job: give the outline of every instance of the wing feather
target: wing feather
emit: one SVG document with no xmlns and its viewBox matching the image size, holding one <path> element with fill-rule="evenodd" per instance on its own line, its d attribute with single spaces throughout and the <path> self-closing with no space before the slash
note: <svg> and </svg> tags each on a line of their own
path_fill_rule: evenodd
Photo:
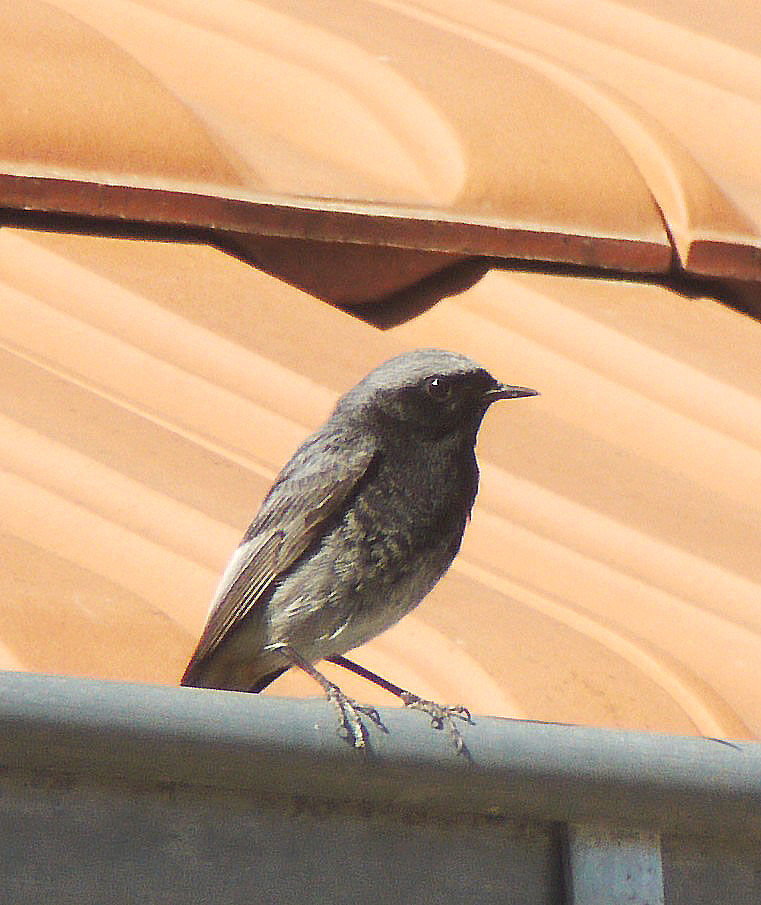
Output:
<svg viewBox="0 0 761 905">
<path fill-rule="evenodd" d="M 317 435 L 305 443 L 286 466 L 265 498 L 262 506 L 224 572 L 213 597 L 207 624 L 182 679 L 183 685 L 203 661 L 210 657 L 222 642 L 262 599 L 267 590 L 301 555 L 321 533 L 327 520 L 342 507 L 366 473 L 376 455 L 376 445 L 366 438 L 354 438 L 348 457 L 345 443 L 327 443 Z"/>
</svg>

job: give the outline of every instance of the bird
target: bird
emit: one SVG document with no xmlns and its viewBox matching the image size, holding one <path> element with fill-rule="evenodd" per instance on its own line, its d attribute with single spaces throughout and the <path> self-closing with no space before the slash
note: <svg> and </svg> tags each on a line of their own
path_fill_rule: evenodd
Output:
<svg viewBox="0 0 761 905">
<path fill-rule="evenodd" d="M 536 390 L 501 383 L 473 359 L 449 350 L 422 348 L 400 354 L 375 368 L 340 398 L 328 419 L 300 446 L 279 473 L 223 573 L 211 602 L 207 623 L 181 680 L 180 685 L 258 693 L 293 666 L 311 675 L 338 709 L 341 733 L 357 748 L 365 747 L 368 735 L 361 714 L 383 728 L 377 709 L 356 703 L 314 666 L 323 659 L 343 666 L 396 694 L 406 706 L 425 711 L 438 729 L 448 725 L 458 753 L 467 749 L 452 717 L 470 722 L 470 712 L 463 706 L 447 707 L 419 697 L 344 657 L 346 653 L 388 629 L 417 606 L 442 577 L 458 552 L 477 493 L 479 474 L 475 453 L 476 436 L 486 411 L 494 401 L 539 395 Z"/>
</svg>

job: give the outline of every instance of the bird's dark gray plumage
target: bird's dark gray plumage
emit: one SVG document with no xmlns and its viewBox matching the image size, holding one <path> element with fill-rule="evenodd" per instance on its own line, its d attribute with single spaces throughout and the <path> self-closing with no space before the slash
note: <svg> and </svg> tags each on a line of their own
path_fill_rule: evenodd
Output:
<svg viewBox="0 0 761 905">
<path fill-rule="evenodd" d="M 225 571 L 214 596 L 206 627 L 182 679 L 182 685 L 259 692 L 293 664 L 308 670 L 339 705 L 355 744 L 362 745 L 365 736 L 352 703 L 312 669 L 315 662 L 332 657 L 339 663 L 345 653 L 387 629 L 417 605 L 443 575 L 457 553 L 478 486 L 475 440 L 485 410 L 497 399 L 536 395 L 534 390 L 503 385 L 472 360 L 453 352 L 421 348 L 381 364 L 341 398 L 330 417 L 297 451 L 281 471 Z"/>
</svg>

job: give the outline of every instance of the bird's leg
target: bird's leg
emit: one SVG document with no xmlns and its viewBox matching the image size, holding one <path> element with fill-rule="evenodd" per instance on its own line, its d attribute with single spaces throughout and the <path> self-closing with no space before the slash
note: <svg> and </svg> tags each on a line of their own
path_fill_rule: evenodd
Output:
<svg viewBox="0 0 761 905">
<path fill-rule="evenodd" d="M 376 708 L 359 704 L 344 694 L 338 686 L 331 682 L 324 676 L 307 660 L 300 655 L 294 648 L 287 644 L 281 644 L 276 647 L 288 660 L 292 665 L 302 670 L 321 686 L 327 699 L 337 707 L 342 723 L 341 727 L 352 740 L 354 747 L 359 748 L 365 747 L 367 738 L 367 731 L 359 715 L 363 714 L 373 721 L 378 727 L 384 728 L 379 714 Z"/>
<path fill-rule="evenodd" d="M 431 724 L 434 728 L 441 729 L 446 726 L 451 736 L 457 752 L 467 755 L 467 749 L 463 738 L 453 718 L 457 718 L 469 723 L 473 722 L 469 710 L 462 706 L 444 706 L 432 701 L 426 700 L 398 686 L 356 663 L 342 656 L 333 656 L 328 658 L 329 662 L 343 667 L 375 684 L 398 697 L 406 707 L 420 710 L 428 715 L 431 719 Z"/>
</svg>

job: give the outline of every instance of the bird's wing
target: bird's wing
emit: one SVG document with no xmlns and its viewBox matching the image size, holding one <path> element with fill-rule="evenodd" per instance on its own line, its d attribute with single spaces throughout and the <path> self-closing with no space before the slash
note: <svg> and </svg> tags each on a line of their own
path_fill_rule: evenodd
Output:
<svg viewBox="0 0 761 905">
<path fill-rule="evenodd" d="M 181 682 L 189 678 L 197 666 L 211 655 L 221 642 L 248 614 L 274 580 L 283 574 L 320 534 L 326 521 L 337 512 L 366 473 L 376 454 L 376 446 L 370 439 L 357 437 L 348 449 L 342 444 L 326 447 L 324 443 L 316 456 L 306 443 L 287 465 L 267 495 L 260 510 L 223 574 L 213 598 L 207 624 Z"/>
</svg>

